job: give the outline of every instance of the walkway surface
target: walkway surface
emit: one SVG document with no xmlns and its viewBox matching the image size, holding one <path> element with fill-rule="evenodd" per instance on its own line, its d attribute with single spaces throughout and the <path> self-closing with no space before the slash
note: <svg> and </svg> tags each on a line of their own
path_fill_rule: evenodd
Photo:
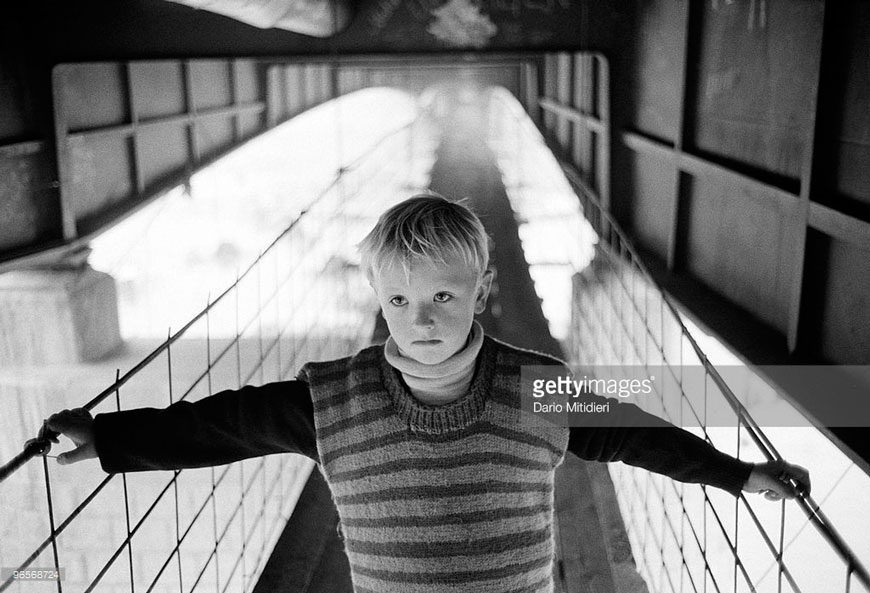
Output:
<svg viewBox="0 0 870 593">
<path fill-rule="evenodd" d="M 551 336 L 524 257 L 515 219 L 493 154 L 486 143 L 485 114 L 479 104 L 461 105 L 451 112 L 451 120 L 444 124 L 441 144 L 431 173 L 430 188 L 452 199 L 468 198 L 469 204 L 482 219 L 494 243 L 492 263 L 496 276 L 487 311 L 478 318 L 488 334 L 512 344 L 564 358 L 560 344 Z M 557 473 L 556 508 L 557 559 L 556 570 L 557 589 L 568 593 L 606 593 L 629 590 L 620 572 L 633 572 L 633 566 L 606 470 L 599 464 L 588 464 L 570 456 Z M 339 593 L 351 591 L 348 566 L 336 534 L 337 516 L 322 478 L 315 471 L 262 576 L 255 593 L 270 591 Z M 383 341 L 387 334 L 385 323 L 379 317 L 373 341 Z"/>
</svg>

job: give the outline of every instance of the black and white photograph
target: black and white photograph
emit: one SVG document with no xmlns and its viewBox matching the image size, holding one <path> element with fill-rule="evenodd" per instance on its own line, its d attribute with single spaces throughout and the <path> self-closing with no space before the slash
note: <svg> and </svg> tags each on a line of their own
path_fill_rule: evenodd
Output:
<svg viewBox="0 0 870 593">
<path fill-rule="evenodd" d="M 0 593 L 870 593 L 870 184 L 870 1 L 845 0 L 25 0 L 0 7 Z"/>
</svg>

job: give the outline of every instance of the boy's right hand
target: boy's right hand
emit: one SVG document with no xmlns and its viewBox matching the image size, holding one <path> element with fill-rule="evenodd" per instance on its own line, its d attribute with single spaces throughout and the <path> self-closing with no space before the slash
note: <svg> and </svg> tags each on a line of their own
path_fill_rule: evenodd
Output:
<svg viewBox="0 0 870 593">
<path fill-rule="evenodd" d="M 46 426 L 51 430 L 64 435 L 71 439 L 76 446 L 73 450 L 58 455 L 57 460 L 61 465 L 69 464 L 92 458 L 97 458 L 93 425 L 93 418 L 89 411 L 83 408 L 76 408 L 71 410 L 67 409 L 52 415 L 46 421 Z"/>
</svg>

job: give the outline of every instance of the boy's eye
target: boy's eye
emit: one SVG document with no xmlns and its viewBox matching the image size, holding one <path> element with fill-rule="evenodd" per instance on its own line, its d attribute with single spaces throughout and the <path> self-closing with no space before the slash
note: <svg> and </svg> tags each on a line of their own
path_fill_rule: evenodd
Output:
<svg viewBox="0 0 870 593">
<path fill-rule="evenodd" d="M 404 296 L 393 296 L 389 301 L 392 305 L 396 306 L 400 306 L 404 305 L 407 302 Z"/>
<path fill-rule="evenodd" d="M 452 295 L 448 293 L 441 292 L 436 294 L 434 298 L 435 302 L 446 302 L 452 299 Z"/>
</svg>

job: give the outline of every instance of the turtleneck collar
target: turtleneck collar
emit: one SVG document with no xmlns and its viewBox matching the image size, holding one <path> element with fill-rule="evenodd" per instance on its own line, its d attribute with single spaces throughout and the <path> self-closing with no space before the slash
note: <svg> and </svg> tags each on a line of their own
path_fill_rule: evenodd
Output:
<svg viewBox="0 0 870 593">
<path fill-rule="evenodd" d="M 384 346 L 384 352 L 387 362 L 399 371 L 414 397 L 423 403 L 431 405 L 442 405 L 453 401 L 467 393 L 473 377 L 476 359 L 483 343 L 484 332 L 482 326 L 475 320 L 472 324 L 469 342 L 464 348 L 443 362 L 432 365 L 422 363 L 401 354 L 397 344 L 390 335 Z"/>
</svg>

